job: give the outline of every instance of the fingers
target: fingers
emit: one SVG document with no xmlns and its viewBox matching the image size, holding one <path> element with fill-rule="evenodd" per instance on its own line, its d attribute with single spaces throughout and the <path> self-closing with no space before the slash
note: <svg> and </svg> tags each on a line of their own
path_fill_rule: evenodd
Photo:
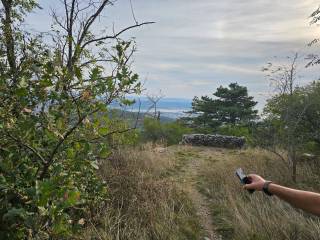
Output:
<svg viewBox="0 0 320 240">
<path fill-rule="evenodd" d="M 248 190 L 254 190 L 261 191 L 263 187 L 265 180 L 261 176 L 254 174 L 250 174 L 246 176 L 250 179 L 251 183 L 247 184 L 246 183 L 243 187 L 243 189 Z"/>
<path fill-rule="evenodd" d="M 255 174 L 248 174 L 247 176 L 252 179 L 256 179 L 261 177 L 260 176 Z"/>
<path fill-rule="evenodd" d="M 245 184 L 243 187 L 243 189 L 247 190 L 254 189 L 254 188 L 253 184 Z"/>
<path fill-rule="evenodd" d="M 254 174 L 250 174 L 249 173 L 248 178 L 253 182 L 265 181 L 264 178 L 261 177 L 261 176 Z"/>
</svg>

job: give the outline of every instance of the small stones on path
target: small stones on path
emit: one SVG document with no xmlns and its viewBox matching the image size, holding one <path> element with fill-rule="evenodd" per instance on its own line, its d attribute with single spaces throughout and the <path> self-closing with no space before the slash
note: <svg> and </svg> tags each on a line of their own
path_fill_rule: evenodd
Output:
<svg viewBox="0 0 320 240">
<path fill-rule="evenodd" d="M 164 153 L 168 150 L 165 148 L 161 147 L 157 147 L 153 149 L 154 152 L 159 153 Z"/>
</svg>

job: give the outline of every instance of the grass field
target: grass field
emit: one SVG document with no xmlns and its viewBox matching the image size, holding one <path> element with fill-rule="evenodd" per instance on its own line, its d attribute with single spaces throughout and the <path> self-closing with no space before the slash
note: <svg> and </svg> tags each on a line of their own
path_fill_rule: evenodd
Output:
<svg viewBox="0 0 320 240">
<path fill-rule="evenodd" d="M 103 163 L 102 174 L 109 187 L 109 198 L 106 206 L 99 210 L 98 216 L 87 224 L 87 230 L 82 239 L 196 239 L 229 239 L 240 240 L 295 239 L 300 240 L 319 239 L 320 233 L 320 220 L 294 209 L 290 206 L 274 197 L 270 198 L 261 193 L 250 194 L 243 190 L 234 174 L 236 167 L 242 167 L 248 172 L 256 172 L 267 178 L 284 185 L 311 190 L 320 191 L 320 184 L 319 179 L 320 167 L 315 161 L 299 163 L 298 183 L 293 183 L 290 179 L 290 174 L 285 163 L 272 154 L 258 149 L 233 150 L 199 147 L 175 146 L 167 148 L 162 148 L 150 145 L 146 145 L 137 149 L 122 151 Z"/>
</svg>

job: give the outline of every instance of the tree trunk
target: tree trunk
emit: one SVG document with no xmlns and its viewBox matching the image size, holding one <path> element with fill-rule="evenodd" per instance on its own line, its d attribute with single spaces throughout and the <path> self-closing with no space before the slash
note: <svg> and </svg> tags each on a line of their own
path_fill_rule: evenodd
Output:
<svg viewBox="0 0 320 240">
<path fill-rule="evenodd" d="M 6 47 L 6 56 L 10 67 L 11 73 L 13 76 L 15 74 L 17 69 L 16 64 L 15 48 L 12 27 L 12 20 L 11 16 L 12 12 L 12 1 L 6 0 L 1 0 L 2 3 L 4 7 L 4 15 L 5 15 L 2 19 L 2 30 L 4 34 L 5 41 Z"/>
</svg>

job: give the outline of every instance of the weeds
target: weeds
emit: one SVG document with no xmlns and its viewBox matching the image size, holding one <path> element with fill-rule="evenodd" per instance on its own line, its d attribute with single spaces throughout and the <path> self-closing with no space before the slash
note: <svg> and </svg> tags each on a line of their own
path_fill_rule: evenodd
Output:
<svg viewBox="0 0 320 240">
<path fill-rule="evenodd" d="M 317 219 L 293 208 L 289 205 L 279 200 L 275 197 L 271 198 L 261 193 L 255 193 L 252 195 L 242 189 L 234 175 L 234 170 L 238 167 L 242 167 L 248 172 L 257 172 L 268 179 L 272 179 L 275 182 L 289 186 L 317 191 L 320 187 L 314 179 L 318 178 L 317 173 L 311 163 L 301 163 L 299 167 L 298 184 L 293 183 L 289 172 L 285 164 L 267 152 L 255 149 L 247 149 L 249 150 L 237 151 L 224 150 L 219 152 L 214 152 L 215 156 L 208 157 L 206 163 L 201 169 L 201 178 L 200 189 L 212 201 L 211 205 L 212 215 L 217 230 L 225 239 L 242 240 L 267 240 L 271 239 L 284 240 L 294 239 L 305 240 L 319 239 L 320 233 L 320 221 Z"/>
<path fill-rule="evenodd" d="M 162 154 L 152 151 L 151 146 L 144 146 L 140 151 L 134 150 L 122 150 L 103 163 L 102 170 L 102 174 L 109 187 L 110 198 L 104 208 L 99 210 L 96 218 L 96 222 L 89 225 L 83 239 L 98 239 L 102 240 L 121 239 L 135 239 L 139 240 L 150 239 L 168 239 L 172 240 L 181 239 L 199 239 L 200 227 L 194 210 L 192 204 L 184 192 L 176 187 L 174 182 L 167 178 L 163 177 L 167 171 L 175 167 L 174 161 L 166 154 Z"/>
</svg>

